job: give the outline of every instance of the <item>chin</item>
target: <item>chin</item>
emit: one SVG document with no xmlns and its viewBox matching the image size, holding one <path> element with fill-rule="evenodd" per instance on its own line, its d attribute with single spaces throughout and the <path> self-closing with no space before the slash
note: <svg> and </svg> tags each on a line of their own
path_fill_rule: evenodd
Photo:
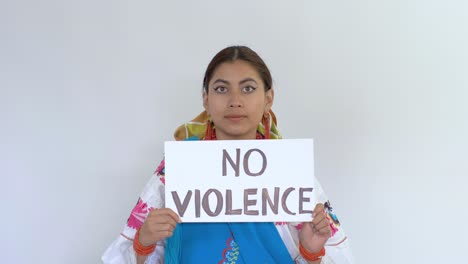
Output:
<svg viewBox="0 0 468 264">
<path fill-rule="evenodd" d="M 225 135 L 229 136 L 231 138 L 238 139 L 242 139 L 246 140 L 250 139 L 254 139 L 256 138 L 255 135 L 257 134 L 253 134 L 253 136 L 249 137 L 250 133 L 246 132 L 244 132 L 232 133 L 232 130 L 231 133 Z"/>
<path fill-rule="evenodd" d="M 257 127 L 251 128 L 246 127 L 245 124 L 241 125 L 224 124 L 226 125 L 221 128 L 218 125 L 218 130 L 224 131 L 222 132 L 226 137 L 238 139 L 255 139 L 256 137 L 256 131 Z M 254 135 L 252 137 L 254 138 L 247 138 L 250 134 Z"/>
</svg>

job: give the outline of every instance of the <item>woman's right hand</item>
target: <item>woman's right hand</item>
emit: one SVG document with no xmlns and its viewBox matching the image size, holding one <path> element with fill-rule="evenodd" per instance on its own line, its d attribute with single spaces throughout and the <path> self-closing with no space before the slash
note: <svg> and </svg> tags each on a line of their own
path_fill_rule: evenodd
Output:
<svg viewBox="0 0 468 264">
<path fill-rule="evenodd" d="M 172 209 L 166 208 L 162 208 L 158 209 L 154 209 L 150 211 L 144 223 L 140 229 L 139 238 L 141 244 L 145 246 L 149 246 L 157 243 L 157 241 L 165 239 L 172 236 L 177 223 L 182 223 L 179 217 Z"/>
</svg>

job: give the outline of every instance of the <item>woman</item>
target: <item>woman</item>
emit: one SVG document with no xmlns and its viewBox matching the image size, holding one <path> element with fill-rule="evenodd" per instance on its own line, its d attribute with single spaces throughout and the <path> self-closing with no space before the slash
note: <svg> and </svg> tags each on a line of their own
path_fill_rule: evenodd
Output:
<svg viewBox="0 0 468 264">
<path fill-rule="evenodd" d="M 164 160 L 144 190 L 130 216 L 124 230 L 116 241 L 108 248 L 103 257 L 104 263 L 163 263 L 165 258 L 166 263 L 353 263 L 347 239 L 319 184 L 317 190 L 320 203 L 315 206 L 311 222 L 295 223 L 181 223 L 177 214 L 170 209 L 164 207 Z M 281 139 L 276 126 L 276 118 L 271 110 L 274 99 L 271 74 L 263 61 L 253 50 L 243 46 L 234 46 L 223 49 L 215 56 L 208 66 L 203 83 L 203 104 L 205 111 L 190 122 L 179 127 L 174 135 L 177 140 L 231 140 L 254 139 Z"/>
</svg>

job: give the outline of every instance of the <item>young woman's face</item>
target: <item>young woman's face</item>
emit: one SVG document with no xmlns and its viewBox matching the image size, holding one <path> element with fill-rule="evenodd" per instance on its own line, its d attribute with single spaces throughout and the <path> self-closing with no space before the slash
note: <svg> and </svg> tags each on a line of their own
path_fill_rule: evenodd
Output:
<svg viewBox="0 0 468 264">
<path fill-rule="evenodd" d="M 219 65 L 215 71 L 208 85 L 208 93 L 204 93 L 203 98 L 203 105 L 215 124 L 217 138 L 222 140 L 245 139 L 255 139 L 257 126 L 261 120 L 263 115 L 269 111 L 273 102 L 273 90 L 265 91 L 264 83 L 255 69 L 247 62 L 241 60 L 237 60 L 233 62 L 226 62 Z"/>
</svg>

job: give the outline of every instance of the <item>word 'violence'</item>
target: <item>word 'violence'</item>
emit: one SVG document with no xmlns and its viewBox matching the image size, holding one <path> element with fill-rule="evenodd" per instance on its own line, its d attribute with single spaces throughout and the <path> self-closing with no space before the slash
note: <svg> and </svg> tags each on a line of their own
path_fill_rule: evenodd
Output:
<svg viewBox="0 0 468 264">
<path fill-rule="evenodd" d="M 256 207 L 258 200 L 249 196 L 258 194 L 258 188 L 251 188 L 249 189 L 244 189 L 243 202 L 243 208 L 232 209 L 232 190 L 228 189 L 226 190 L 224 196 L 218 189 L 209 189 L 202 194 L 200 190 L 196 189 L 193 191 L 189 190 L 182 202 L 177 192 L 173 191 L 171 193 L 179 214 L 182 218 L 183 217 L 192 199 L 192 195 L 194 194 L 194 199 L 193 204 L 195 208 L 195 214 L 196 218 L 199 218 L 202 210 L 209 216 L 214 217 L 219 215 L 224 211 L 223 215 L 251 215 L 255 216 L 260 214 L 259 210 L 251 209 L 251 205 Z M 266 215 L 268 210 L 267 207 L 273 214 L 277 215 L 280 209 L 287 214 L 292 215 L 296 215 L 296 213 L 290 210 L 287 205 L 288 196 L 293 192 L 299 192 L 299 203 L 296 211 L 300 214 L 311 214 L 312 210 L 304 210 L 303 204 L 310 201 L 310 197 L 305 197 L 305 192 L 312 192 L 313 188 L 299 188 L 298 190 L 292 187 L 288 188 L 281 192 L 279 187 L 274 188 L 273 198 L 271 197 L 267 188 L 261 188 L 261 215 Z M 216 203 L 211 206 L 209 197 L 213 195 L 216 199 Z"/>
</svg>

